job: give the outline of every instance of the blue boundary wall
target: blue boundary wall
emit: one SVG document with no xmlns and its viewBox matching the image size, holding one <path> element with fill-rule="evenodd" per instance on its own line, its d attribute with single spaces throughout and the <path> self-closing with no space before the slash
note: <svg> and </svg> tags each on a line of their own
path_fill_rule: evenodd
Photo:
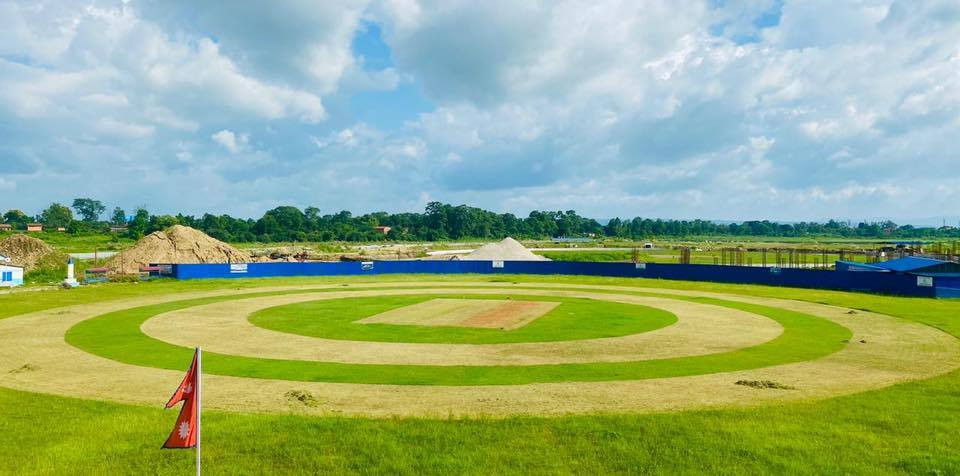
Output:
<svg viewBox="0 0 960 476">
<path fill-rule="evenodd" d="M 548 275 L 573 275 L 646 278 L 764 285 L 869 292 L 922 297 L 960 297 L 960 289 L 919 283 L 918 276 L 894 273 L 845 272 L 839 271 L 760 267 L 681 264 L 653 264 L 541 261 L 378 261 L 374 262 L 333 262 L 217 264 L 173 264 L 171 272 L 178 279 L 283 277 L 296 276 L 334 276 L 402 274 L 513 274 Z"/>
</svg>

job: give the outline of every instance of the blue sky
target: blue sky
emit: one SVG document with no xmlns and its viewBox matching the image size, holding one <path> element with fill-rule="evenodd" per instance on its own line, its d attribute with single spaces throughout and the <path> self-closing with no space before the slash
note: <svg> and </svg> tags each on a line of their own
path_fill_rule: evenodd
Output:
<svg viewBox="0 0 960 476">
<path fill-rule="evenodd" d="M 413 211 L 435 200 L 524 214 L 533 209 L 573 209 L 595 217 L 638 216 L 684 218 L 805 220 L 958 216 L 960 207 L 960 5 L 955 1 L 827 0 L 579 1 L 489 1 L 353 0 L 340 2 L 0 1 L 0 207 L 37 212 L 50 203 L 87 195 L 127 209 L 145 205 L 154 212 L 222 213 L 253 217 L 276 205 L 316 206 L 325 212 Z"/>
</svg>

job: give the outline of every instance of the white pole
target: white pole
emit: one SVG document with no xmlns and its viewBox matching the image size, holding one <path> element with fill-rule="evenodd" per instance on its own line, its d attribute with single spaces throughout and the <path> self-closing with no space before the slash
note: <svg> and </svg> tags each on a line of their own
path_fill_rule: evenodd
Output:
<svg viewBox="0 0 960 476">
<path fill-rule="evenodd" d="M 197 386 L 196 390 L 197 406 L 197 426 L 196 430 L 197 434 L 196 449 L 196 468 L 197 476 L 201 476 L 201 413 L 202 391 L 202 355 L 201 348 L 198 346 L 196 350 L 197 354 Z"/>
</svg>

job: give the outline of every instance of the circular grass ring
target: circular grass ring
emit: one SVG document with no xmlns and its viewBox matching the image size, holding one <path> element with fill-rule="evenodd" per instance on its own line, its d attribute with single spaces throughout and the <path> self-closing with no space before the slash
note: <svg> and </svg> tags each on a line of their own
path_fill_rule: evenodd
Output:
<svg viewBox="0 0 960 476">
<path fill-rule="evenodd" d="M 625 362 L 721 353 L 753 346 L 772 340 L 784 331 L 781 325 L 763 316 L 739 310 L 686 301 L 648 296 L 525 289 L 522 295 L 586 298 L 601 304 L 606 302 L 648 306 L 670 312 L 678 319 L 674 324 L 658 330 L 616 337 L 554 342 L 531 342 L 492 344 L 382 342 L 328 339 L 291 334 L 260 328 L 249 322 L 248 317 L 258 311 L 284 305 L 312 301 L 351 299 L 370 295 L 371 291 L 349 292 L 320 295 L 314 293 L 261 297 L 201 305 L 158 315 L 144 322 L 140 328 L 147 336 L 183 347 L 203 346 L 207 351 L 229 355 L 271 359 L 298 360 L 355 364 L 470 366 L 508 366 L 608 362 Z M 513 300 L 473 300 L 468 297 L 502 294 L 503 290 L 472 288 L 469 296 L 463 296 L 463 289 L 434 289 L 430 294 L 443 294 L 446 298 L 436 301 L 432 300 L 376 315 L 356 323 L 384 322 L 431 323 L 455 323 L 467 318 L 476 323 L 474 311 L 481 308 L 483 323 L 490 317 L 489 309 L 496 309 L 497 320 L 526 319 L 528 315 L 509 315 L 511 303 L 525 303 L 522 296 L 509 296 Z M 378 296 L 388 298 L 399 295 L 423 295 L 423 289 L 383 290 L 373 291 Z M 603 327 L 604 319 L 592 321 L 594 327 Z M 532 309 L 528 304 L 521 304 L 521 309 Z M 555 305 L 559 303 L 542 302 L 538 304 Z M 508 314 L 500 315 L 506 305 Z M 454 296 L 466 299 L 449 299 Z"/>
<path fill-rule="evenodd" d="M 380 384 L 468 386 L 477 385 L 511 385 L 554 382 L 636 380 L 694 375 L 744 370 L 816 359 L 841 349 L 852 334 L 848 329 L 828 320 L 806 314 L 760 305 L 709 298 L 658 295 L 654 293 L 631 293 L 713 304 L 762 315 L 779 323 L 784 329 L 783 334 L 767 343 L 730 352 L 698 356 L 629 362 L 517 366 L 448 366 L 349 364 L 241 357 L 207 352 L 204 359 L 206 372 L 219 375 L 299 381 Z M 237 296 L 220 296 L 138 307 L 102 315 L 79 323 L 67 332 L 66 340 L 69 344 L 96 355 L 128 364 L 167 369 L 180 369 L 193 350 L 150 338 L 140 331 L 140 324 L 156 314 L 203 304 L 241 298 Z M 256 293 L 241 296 L 272 295 L 280 293 Z"/>
<path fill-rule="evenodd" d="M 522 295 L 518 292 L 507 295 L 479 295 L 459 296 L 426 294 L 413 296 L 373 296 L 314 301 L 281 305 L 258 311 L 249 316 L 249 321 L 256 326 L 275 331 L 304 336 L 353 341 L 421 343 L 481 344 L 550 342 L 617 337 L 653 331 L 675 323 L 678 318 L 669 312 L 647 306 L 579 298 Z M 497 329 L 441 326 L 378 324 L 353 324 L 358 320 L 388 311 L 438 298 L 443 299 L 477 299 L 490 300 L 521 299 L 525 301 L 553 301 L 561 304 L 525 326 L 509 331 Z"/>
</svg>

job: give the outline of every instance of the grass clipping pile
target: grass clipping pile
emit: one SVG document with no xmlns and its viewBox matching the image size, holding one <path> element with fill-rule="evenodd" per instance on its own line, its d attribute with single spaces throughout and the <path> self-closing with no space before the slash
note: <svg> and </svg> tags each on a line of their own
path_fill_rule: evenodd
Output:
<svg viewBox="0 0 960 476">
<path fill-rule="evenodd" d="M 176 225 L 163 231 L 158 231 L 144 237 L 133 246 L 114 257 L 109 266 L 119 273 L 126 274 L 138 273 L 140 267 L 155 263 L 171 264 L 178 263 L 244 263 L 253 261 L 250 255 L 195 229 L 180 225 Z"/>
<path fill-rule="evenodd" d="M 14 234 L 0 242 L 0 255 L 9 257 L 14 265 L 22 266 L 28 272 L 38 268 L 51 267 L 63 265 L 67 259 L 65 255 L 55 250 L 40 239 L 21 234 Z"/>
</svg>

